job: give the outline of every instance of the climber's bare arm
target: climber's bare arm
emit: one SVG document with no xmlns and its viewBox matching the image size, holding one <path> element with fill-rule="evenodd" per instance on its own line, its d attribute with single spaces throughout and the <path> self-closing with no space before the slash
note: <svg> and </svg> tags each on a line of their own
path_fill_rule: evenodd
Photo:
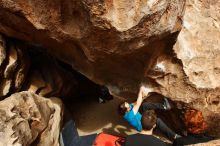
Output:
<svg viewBox="0 0 220 146">
<path fill-rule="evenodd" d="M 143 99 L 142 94 L 143 91 L 142 90 L 144 89 L 140 88 L 137 99 L 136 101 L 132 103 L 133 105 L 133 106 L 137 107 L 137 105 L 141 105 Z"/>
<path fill-rule="evenodd" d="M 143 101 L 142 102 L 149 96 L 143 96 L 142 99 Z M 134 102 L 130 104 L 134 105 L 133 106 L 137 104 L 137 101 Z"/>
<path fill-rule="evenodd" d="M 136 103 L 133 103 L 133 107 L 134 105 L 133 110 L 133 111 L 135 115 L 138 111 L 144 99 L 148 97 L 149 92 L 151 92 L 151 89 L 148 89 L 143 86 L 140 88 L 139 94 L 138 92 L 138 97 Z"/>
</svg>

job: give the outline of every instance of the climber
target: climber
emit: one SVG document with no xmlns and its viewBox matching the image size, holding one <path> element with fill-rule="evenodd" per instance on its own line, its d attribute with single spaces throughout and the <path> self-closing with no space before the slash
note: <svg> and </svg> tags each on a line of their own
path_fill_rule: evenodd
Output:
<svg viewBox="0 0 220 146">
<path fill-rule="evenodd" d="M 140 133 L 127 136 L 126 140 L 125 141 L 125 146 L 149 146 L 162 146 L 169 145 L 169 144 L 164 142 L 161 140 L 157 138 L 152 135 L 153 131 L 153 130 L 156 126 L 156 124 L 157 118 L 154 110 L 147 110 L 146 112 L 145 110 L 142 116 L 141 121 L 142 129 Z"/>
<path fill-rule="evenodd" d="M 167 110 L 171 109 L 171 107 L 167 99 L 165 97 L 164 100 L 164 104 L 160 103 L 152 103 L 146 102 L 142 104 L 142 101 L 149 96 L 149 93 L 153 91 L 150 90 L 152 89 L 146 88 L 143 86 L 142 86 L 139 91 L 137 101 L 134 103 L 130 104 L 126 102 L 124 102 L 121 104 L 120 104 L 118 109 L 120 114 L 123 115 L 124 119 L 138 131 L 140 132 L 142 130 L 141 119 L 142 118 L 141 111 L 142 113 L 145 111 L 149 110 L 153 110 L 158 109 Z M 156 123 L 158 129 L 163 133 L 171 140 L 176 139 L 174 138 L 180 137 L 168 127 L 166 125 L 160 118 L 157 118 Z M 139 111 L 140 108 L 140 112 Z"/>
<path fill-rule="evenodd" d="M 185 136 L 175 139 L 173 143 L 173 146 L 180 146 L 192 144 L 201 143 L 209 141 L 214 139 L 214 137 L 209 136 L 206 132 L 208 128 L 207 124 L 205 121 L 201 111 L 200 111 L 193 109 L 188 109 L 184 111 L 182 118 L 186 129 L 185 134 Z"/>
</svg>

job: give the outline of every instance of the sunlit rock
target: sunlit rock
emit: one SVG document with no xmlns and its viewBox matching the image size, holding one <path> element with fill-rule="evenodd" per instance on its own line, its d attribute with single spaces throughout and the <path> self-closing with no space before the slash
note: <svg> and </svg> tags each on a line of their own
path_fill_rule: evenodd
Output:
<svg viewBox="0 0 220 146">
<path fill-rule="evenodd" d="M 62 103 L 58 98 L 53 98 L 47 99 L 39 96 L 30 92 L 20 92 L 13 95 L 5 99 L 0 102 L 0 145 L 11 146 L 15 146 L 19 145 L 26 146 L 33 144 L 37 146 L 59 146 L 59 134 L 61 126 L 63 108 Z"/>
</svg>

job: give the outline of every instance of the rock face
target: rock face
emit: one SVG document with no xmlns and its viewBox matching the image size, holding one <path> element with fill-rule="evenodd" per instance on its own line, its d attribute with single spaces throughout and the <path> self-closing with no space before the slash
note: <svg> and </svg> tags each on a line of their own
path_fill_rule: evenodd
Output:
<svg viewBox="0 0 220 146">
<path fill-rule="evenodd" d="M 206 0 L 200 1 L 192 1 L 188 0 L 186 4 L 187 4 L 186 10 L 183 19 L 183 27 L 180 33 L 176 44 L 174 48 L 178 58 L 182 61 L 183 65 L 184 73 L 188 76 L 189 80 L 196 88 L 200 88 L 213 89 L 220 87 L 220 44 L 219 40 L 220 36 L 220 3 L 219 1 L 214 1 L 210 2 Z"/>
<path fill-rule="evenodd" d="M 219 23 L 220 25 L 220 14 L 219 12 L 220 2 L 216 0 L 216 4 L 210 1 L 186 1 L 185 13 L 183 19 L 183 26 L 177 38 L 177 41 L 172 49 L 172 53 L 165 53 L 157 58 L 153 66 L 145 75 L 150 78 L 151 82 L 154 81 L 154 86 L 158 92 L 169 97 L 175 101 L 180 101 L 203 112 L 203 114 L 208 122 L 210 127 L 209 129 L 211 133 L 220 134 L 220 123 L 219 125 L 220 117 L 220 92 L 219 79 L 220 75 L 218 70 L 220 63 L 218 60 L 220 53 L 220 42 L 218 41 L 220 34 Z"/>
<path fill-rule="evenodd" d="M 220 140 L 214 140 L 212 141 L 208 141 L 210 142 L 196 144 L 190 145 L 191 146 L 219 146 L 220 144 Z"/>
<path fill-rule="evenodd" d="M 160 0 L 145 1 L 135 0 L 124 1 L 112 0 L 96 1 L 84 0 L 80 1 L 74 0 L 57 1 L 49 0 L 47 2 L 40 0 L 32 0 L 28 2 L 21 0 L 16 1 L 0 0 L 0 32 L 12 37 L 14 37 L 44 46 L 54 55 L 72 65 L 78 71 L 82 73 L 92 80 L 101 84 L 107 84 L 113 88 L 112 92 L 119 94 L 125 86 L 125 92 L 131 92 L 138 89 L 138 85 L 142 80 L 144 72 L 153 58 L 157 56 L 160 51 L 168 47 L 170 41 L 175 41 L 174 33 L 181 29 L 181 18 L 183 14 L 184 6 L 185 2 L 181 0 Z"/>
<path fill-rule="evenodd" d="M 23 86 L 22 90 L 26 91 L 30 91 L 44 97 L 52 97 L 52 96 L 64 98 L 70 97 L 74 98 L 74 96 L 76 96 L 78 89 L 78 83 L 75 76 L 61 67 L 57 62 L 54 57 L 53 57 L 49 55 L 44 52 L 40 53 L 39 50 L 34 49 L 37 51 L 32 51 L 36 53 L 30 53 L 31 59 L 31 66 L 29 71 L 28 76 L 26 79 L 25 85 Z"/>
<path fill-rule="evenodd" d="M 0 35 L 0 79 L 0 100 L 16 92 L 23 91 L 30 91 L 44 97 L 49 97 L 53 96 L 58 97 L 68 97 L 76 95 L 77 87 L 78 83 L 74 75 L 64 69 L 58 64 L 56 59 L 50 55 L 49 55 L 43 50 L 37 49 L 23 42 Z"/>
<path fill-rule="evenodd" d="M 9 93 L 13 93 L 20 90 L 25 80 L 25 78 L 29 68 L 30 61 L 27 54 L 27 50 L 26 50 L 25 46 L 15 41 L 6 41 L 3 36 L 0 35 L 0 81 L 0 98 L 2 98 L 9 94 Z"/>
<path fill-rule="evenodd" d="M 59 99 L 55 98 L 46 99 L 30 92 L 22 92 L 14 94 L 0 102 L 0 126 L 1 124 L 0 133 L 0 145 L 11 146 L 20 145 L 27 146 L 33 144 L 33 145 L 42 146 L 50 145 L 51 146 L 59 146 L 59 138 L 60 124 L 62 120 L 62 112 L 63 110 L 62 103 Z"/>
<path fill-rule="evenodd" d="M 74 69 L 82 73 L 90 79 L 98 83 L 107 85 L 112 93 L 121 96 L 135 96 L 138 90 L 140 83 L 144 83 L 156 92 L 169 97 L 173 101 L 195 108 L 202 111 L 210 127 L 209 130 L 212 134 L 219 135 L 220 131 L 220 91 L 220 76 L 219 71 L 220 65 L 219 58 L 220 16 L 220 1 L 216 0 L 209 1 L 205 0 L 151 0 L 147 1 L 139 0 L 128 0 L 124 1 L 114 0 L 93 1 L 89 0 L 56 1 L 50 0 L 45 1 L 39 0 L 30 0 L 28 3 L 22 0 L 13 1 L 5 0 L 0 0 L 0 32 L 12 37 L 18 38 L 32 43 L 41 45 L 58 58 L 72 65 Z"/>
</svg>

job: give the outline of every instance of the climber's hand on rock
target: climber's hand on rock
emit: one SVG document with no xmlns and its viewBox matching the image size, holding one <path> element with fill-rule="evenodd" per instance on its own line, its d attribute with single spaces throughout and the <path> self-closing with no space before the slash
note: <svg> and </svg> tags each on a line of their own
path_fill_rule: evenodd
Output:
<svg viewBox="0 0 220 146">
<path fill-rule="evenodd" d="M 140 91 L 142 94 L 143 98 L 145 98 L 149 96 L 149 93 L 153 91 L 152 88 L 146 87 L 142 85 L 140 89 Z"/>
</svg>

